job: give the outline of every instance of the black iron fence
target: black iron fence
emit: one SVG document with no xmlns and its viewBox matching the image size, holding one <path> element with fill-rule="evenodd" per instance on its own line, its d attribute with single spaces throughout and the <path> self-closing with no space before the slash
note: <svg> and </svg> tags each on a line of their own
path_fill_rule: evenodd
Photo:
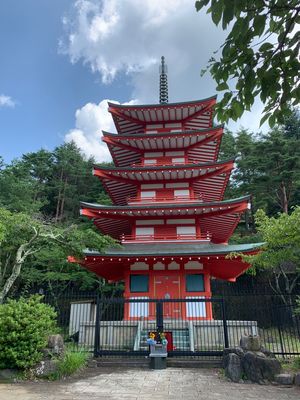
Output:
<svg viewBox="0 0 300 400">
<path fill-rule="evenodd" d="M 147 340 L 151 332 L 159 331 L 164 333 L 168 342 L 168 356 L 212 356 L 221 355 L 223 348 L 229 345 L 224 303 L 223 299 L 203 299 L 199 298 L 181 299 L 146 299 L 142 298 L 128 299 L 119 298 L 111 300 L 98 300 L 96 309 L 95 332 L 95 344 L 94 351 L 95 355 L 146 355 L 150 352 Z M 213 306 L 222 317 L 218 320 L 209 320 Z"/>
<path fill-rule="evenodd" d="M 168 356 L 221 356 L 224 347 L 237 346 L 242 335 L 247 334 L 260 335 L 263 346 L 267 349 L 280 356 L 291 356 L 300 355 L 300 316 L 293 298 L 291 304 L 285 305 L 279 296 L 269 295 L 239 295 L 208 299 L 199 298 L 179 299 L 165 299 L 161 300 L 141 298 L 126 299 L 122 298 L 102 298 L 95 293 L 82 292 L 70 293 L 55 299 L 46 296 L 45 301 L 56 308 L 58 315 L 58 322 L 65 339 L 71 346 L 82 348 L 93 352 L 97 355 L 147 355 L 149 351 L 146 341 L 150 332 L 158 330 L 165 332 L 168 342 Z"/>
</svg>

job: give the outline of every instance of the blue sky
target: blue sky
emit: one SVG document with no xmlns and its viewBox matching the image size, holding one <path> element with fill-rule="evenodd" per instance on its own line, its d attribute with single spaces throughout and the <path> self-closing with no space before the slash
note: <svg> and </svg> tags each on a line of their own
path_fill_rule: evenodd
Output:
<svg viewBox="0 0 300 400">
<path fill-rule="evenodd" d="M 89 101 L 98 102 L 100 98 L 112 96 L 121 100 L 127 88 L 122 86 L 122 90 L 118 90 L 116 85 L 107 86 L 102 84 L 100 79 L 81 63 L 71 64 L 67 55 L 59 54 L 58 47 L 59 39 L 64 35 L 62 20 L 63 16 L 69 12 L 73 2 L 69 0 L 2 0 L 0 4 L 0 44 L 1 52 L 0 75 L 0 94 L 8 96 L 16 103 L 14 107 L 0 107 L 0 123 L 1 143 L 0 154 L 8 161 L 26 152 L 34 151 L 42 147 L 50 149 L 63 142 L 65 133 L 74 124 L 74 111 Z"/>
<path fill-rule="evenodd" d="M 161 55 L 165 55 L 169 68 L 169 101 L 182 101 L 210 96 L 215 93 L 214 83 L 209 76 L 201 78 L 199 72 L 215 49 L 221 44 L 224 34 L 214 27 L 208 15 L 195 13 L 193 0 L 145 0 L 141 9 L 141 0 L 1 0 L 0 5 L 0 46 L 1 52 L 0 75 L 0 130 L 1 140 L 0 155 L 8 162 L 24 153 L 37 150 L 42 147 L 50 150 L 65 141 L 74 140 L 86 155 L 94 155 L 98 161 L 109 160 L 109 154 L 99 140 L 101 129 L 114 130 L 110 117 L 106 111 L 106 100 L 139 103 L 156 102 L 158 97 L 158 64 Z M 240 121 L 243 126 L 253 128 L 253 113 Z"/>
</svg>

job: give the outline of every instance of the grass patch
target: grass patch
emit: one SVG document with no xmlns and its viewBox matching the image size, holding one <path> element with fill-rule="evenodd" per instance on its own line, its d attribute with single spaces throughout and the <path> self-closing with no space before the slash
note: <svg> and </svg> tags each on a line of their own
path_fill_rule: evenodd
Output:
<svg viewBox="0 0 300 400">
<path fill-rule="evenodd" d="M 296 372 L 300 371 L 300 357 L 296 357 L 289 360 L 290 361 L 285 361 L 281 363 L 282 367 L 285 372 Z"/>
<path fill-rule="evenodd" d="M 78 371 L 82 369 L 86 366 L 89 357 L 89 353 L 85 351 L 72 351 L 69 349 L 67 349 L 64 354 L 62 358 L 58 359 L 57 371 L 53 373 L 49 376 L 49 379 L 56 380 L 64 378 L 73 374 Z"/>
</svg>

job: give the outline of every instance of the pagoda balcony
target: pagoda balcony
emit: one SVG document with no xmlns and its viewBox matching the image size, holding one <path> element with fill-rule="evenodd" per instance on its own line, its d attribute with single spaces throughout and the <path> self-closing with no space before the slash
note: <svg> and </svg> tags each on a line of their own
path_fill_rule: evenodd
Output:
<svg viewBox="0 0 300 400">
<path fill-rule="evenodd" d="M 172 243 L 176 242 L 192 243 L 198 242 L 201 243 L 209 243 L 211 240 L 211 236 L 212 235 L 209 233 L 197 235 L 193 234 L 188 234 L 166 235 L 155 234 L 153 235 L 121 235 L 121 244 L 128 243 L 153 243 L 157 242 Z"/>
<path fill-rule="evenodd" d="M 190 203 L 196 202 L 198 203 L 203 201 L 202 197 L 198 195 L 193 194 L 187 194 L 189 195 L 171 196 L 167 196 L 145 197 L 128 197 L 127 200 L 127 204 L 129 205 L 142 204 L 163 203 L 183 203 L 181 202 L 188 203 L 192 202 Z"/>
<path fill-rule="evenodd" d="M 146 159 L 142 161 L 139 163 L 135 163 L 130 166 L 134 167 L 141 167 L 162 166 L 183 165 L 191 164 L 195 164 L 198 162 L 194 161 L 190 161 L 188 158 L 179 156 L 177 157 L 160 157 L 156 159 Z"/>
</svg>

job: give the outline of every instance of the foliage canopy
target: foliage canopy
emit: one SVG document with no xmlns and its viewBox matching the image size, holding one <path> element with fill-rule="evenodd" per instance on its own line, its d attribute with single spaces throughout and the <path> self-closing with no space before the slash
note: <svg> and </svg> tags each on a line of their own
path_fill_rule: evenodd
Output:
<svg viewBox="0 0 300 400">
<path fill-rule="evenodd" d="M 243 256 L 243 259 L 251 264 L 253 268 L 267 270 L 274 280 L 269 282 L 274 291 L 281 296 L 285 302 L 290 302 L 290 297 L 297 284 L 300 280 L 300 207 L 296 207 L 291 214 L 281 213 L 276 217 L 268 217 L 263 210 L 258 210 L 255 217 L 258 232 L 260 233 L 265 244 L 263 251 L 256 255 L 248 256 Z"/>
<path fill-rule="evenodd" d="M 270 127 L 274 126 L 276 122 L 282 123 L 284 118 L 288 114 L 290 105 L 297 106 L 300 98 L 299 74 L 300 68 L 299 54 L 300 42 L 300 31 L 296 28 L 300 21 L 300 8 L 298 0 L 249 0 L 245 1 L 229 0 L 198 0 L 195 4 L 197 12 L 209 5 L 207 13 L 211 14 L 211 18 L 215 25 L 221 24 L 223 30 L 229 29 L 229 33 L 221 47 L 221 54 L 218 58 L 212 57 L 203 73 L 208 69 L 217 83 L 217 90 L 224 92 L 223 99 L 216 105 L 216 113 L 219 121 L 238 120 L 245 110 L 250 110 L 256 96 L 260 96 L 261 101 L 265 104 L 264 113 L 261 124 L 268 119 Z M 231 86 L 232 81 L 235 85 L 235 91 Z"/>
</svg>

